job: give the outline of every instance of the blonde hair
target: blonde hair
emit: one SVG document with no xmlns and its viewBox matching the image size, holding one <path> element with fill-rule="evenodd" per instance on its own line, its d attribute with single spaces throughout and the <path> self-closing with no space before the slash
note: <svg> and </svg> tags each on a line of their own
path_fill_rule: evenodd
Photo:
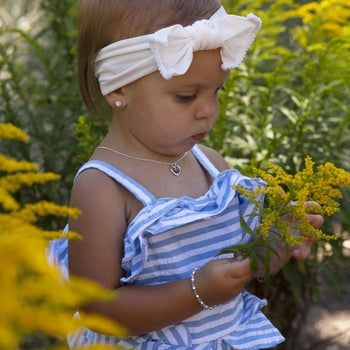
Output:
<svg viewBox="0 0 350 350">
<path fill-rule="evenodd" d="M 107 110 L 105 100 L 101 93 L 99 85 L 94 73 L 94 64 L 97 53 L 104 47 L 116 41 L 154 32 L 161 28 L 176 24 L 189 25 L 197 20 L 209 18 L 221 5 L 221 0 L 80 0 L 78 15 L 78 77 L 81 94 L 86 107 L 92 114 L 105 114 Z"/>
</svg>

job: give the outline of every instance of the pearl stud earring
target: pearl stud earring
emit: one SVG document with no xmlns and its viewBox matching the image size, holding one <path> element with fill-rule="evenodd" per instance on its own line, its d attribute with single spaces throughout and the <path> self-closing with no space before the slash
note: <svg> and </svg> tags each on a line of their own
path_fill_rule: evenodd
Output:
<svg viewBox="0 0 350 350">
<path fill-rule="evenodd" d="M 115 102 L 115 106 L 118 108 L 122 107 L 123 104 L 122 101 L 118 100 Z"/>
</svg>

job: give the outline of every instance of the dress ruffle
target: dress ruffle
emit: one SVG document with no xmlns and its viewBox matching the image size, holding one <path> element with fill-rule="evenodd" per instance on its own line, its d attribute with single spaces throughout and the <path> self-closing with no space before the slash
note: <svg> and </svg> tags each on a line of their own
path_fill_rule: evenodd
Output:
<svg viewBox="0 0 350 350">
<path fill-rule="evenodd" d="M 120 280 L 124 283 L 130 283 L 134 282 L 143 269 L 148 255 L 148 247 L 146 235 L 158 235 L 162 233 L 190 223 L 202 220 L 207 220 L 220 214 L 229 206 L 235 196 L 241 201 L 247 201 L 238 196 L 232 185 L 239 185 L 248 189 L 252 189 L 256 187 L 265 185 L 264 181 L 258 178 L 253 179 L 243 176 L 236 170 L 228 170 L 219 174 L 215 179 L 207 193 L 202 197 L 194 199 L 190 197 L 172 198 L 161 198 L 148 205 L 141 210 L 129 226 L 124 240 L 125 248 L 125 255 L 121 263 L 126 275 Z M 258 225 L 258 218 L 250 218 L 252 229 Z M 245 236 L 246 241 L 250 240 L 250 236 Z M 142 264 L 140 264 L 140 257 L 141 256 Z M 133 261 L 136 257 L 138 262 Z"/>
</svg>

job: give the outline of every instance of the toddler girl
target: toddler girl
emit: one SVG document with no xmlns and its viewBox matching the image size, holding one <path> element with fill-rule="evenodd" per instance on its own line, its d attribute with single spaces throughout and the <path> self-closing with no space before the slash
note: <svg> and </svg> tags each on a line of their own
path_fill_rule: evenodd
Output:
<svg viewBox="0 0 350 350">
<path fill-rule="evenodd" d="M 266 302 L 245 291 L 244 286 L 250 278 L 264 275 L 264 270 L 253 276 L 249 260 L 236 256 L 214 257 L 223 247 L 247 242 L 252 238 L 240 227 L 240 217 L 244 216 L 253 229 L 259 224 L 257 218 L 248 216 L 254 209 L 246 199 L 240 197 L 232 188 L 233 183 L 249 188 L 262 185 L 262 180 L 248 178 L 229 168 L 225 161 L 216 151 L 199 144 L 214 124 L 218 113 L 218 93 L 232 69 L 240 63 L 261 26 L 260 19 L 251 14 L 246 17 L 228 15 L 218 0 L 81 0 L 78 19 L 78 66 L 80 87 L 87 109 L 102 113 L 105 102 L 112 112 L 110 129 L 87 163 L 79 170 L 72 189 L 71 206 L 80 208 L 82 212 L 78 219 L 69 221 L 69 228 L 82 236 L 82 241 L 61 240 L 51 243 L 51 258 L 62 266 L 63 272 L 91 279 L 104 287 L 118 292 L 114 299 L 86 305 L 85 311 L 97 312 L 118 322 L 128 328 L 128 336 L 121 338 L 84 329 L 69 340 L 72 347 L 97 343 L 110 344 L 129 349 L 267 349 L 283 341 L 281 334 L 266 318 L 261 311 Z M 280 259 L 271 260 L 271 272 L 277 271 L 291 255 L 280 249 Z M 291 254 L 300 259 L 308 257 L 310 241 L 301 248 L 292 250 Z M 322 225 L 322 218 L 315 214 L 309 220 L 316 226 Z"/>
</svg>

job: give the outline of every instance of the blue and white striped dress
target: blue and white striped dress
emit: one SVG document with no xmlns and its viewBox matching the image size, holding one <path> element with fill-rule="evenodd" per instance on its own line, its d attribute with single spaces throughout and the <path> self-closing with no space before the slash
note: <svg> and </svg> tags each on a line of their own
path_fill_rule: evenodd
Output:
<svg viewBox="0 0 350 350">
<path fill-rule="evenodd" d="M 188 197 L 157 199 L 141 185 L 117 169 L 104 162 L 95 160 L 87 162 L 79 171 L 77 176 L 86 169 L 93 168 L 98 169 L 117 181 L 129 190 L 144 204 L 144 208 L 137 215 L 129 226 L 124 239 L 125 249 L 122 264 L 125 273 L 121 280 L 121 284 L 152 285 L 164 283 L 183 278 L 189 278 L 193 269 L 202 266 L 217 255 L 221 248 L 247 242 L 252 238 L 242 230 L 239 220 L 240 216 L 249 214 L 254 209 L 246 199 L 240 197 L 232 188 L 233 183 L 249 188 L 262 184 L 261 180 L 248 178 L 241 175 L 237 170 L 228 170 L 220 173 L 198 147 L 194 146 L 192 151 L 196 158 L 215 180 L 206 194 L 196 199 Z M 271 348 L 285 339 L 260 310 L 267 303 L 244 290 L 230 301 L 211 310 L 204 310 L 191 317 L 171 326 L 143 335 L 119 338 L 98 334 L 86 329 L 69 340 L 72 347 L 98 343 L 111 344 L 127 349 L 178 350 L 240 349 L 251 350 Z M 61 266 L 64 274 L 68 278 L 67 259 L 67 240 L 52 241 L 49 258 Z M 245 217 L 253 229 L 258 223 L 257 217 Z"/>
</svg>

